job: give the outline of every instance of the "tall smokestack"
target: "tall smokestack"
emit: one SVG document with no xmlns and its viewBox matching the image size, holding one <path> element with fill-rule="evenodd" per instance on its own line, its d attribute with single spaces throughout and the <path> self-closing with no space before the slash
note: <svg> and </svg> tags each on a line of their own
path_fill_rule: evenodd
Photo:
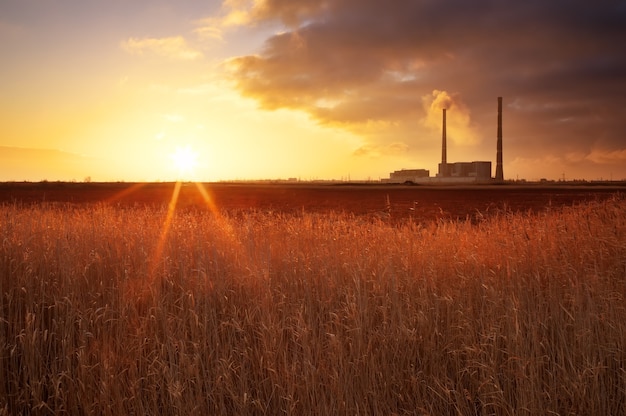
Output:
<svg viewBox="0 0 626 416">
<path fill-rule="evenodd" d="M 442 165 L 446 166 L 447 162 L 447 143 L 446 122 L 446 110 L 444 107 L 443 111 L 442 138 Z"/>
<path fill-rule="evenodd" d="M 498 97 L 498 103 L 497 136 L 497 151 L 496 166 L 495 181 L 504 181 L 503 174 L 502 148 L 502 97 Z"/>
</svg>

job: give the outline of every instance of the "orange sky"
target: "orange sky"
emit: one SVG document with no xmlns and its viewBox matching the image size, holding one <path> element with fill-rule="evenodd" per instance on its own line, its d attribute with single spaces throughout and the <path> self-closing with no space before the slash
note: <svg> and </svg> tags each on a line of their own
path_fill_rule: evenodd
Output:
<svg viewBox="0 0 626 416">
<path fill-rule="evenodd" d="M 497 96 L 504 96 L 504 174 L 508 179 L 626 179 L 626 57 L 622 51 L 626 40 L 626 6 L 615 0 L 596 4 L 575 0 L 513 2 L 397 0 L 392 3 L 375 0 L 304 0 L 296 2 L 280 0 L 166 1 L 4 0 L 0 5 L 0 154 L 0 180 L 50 180 L 145 181 L 183 179 L 213 180 L 278 178 L 323 179 L 379 179 L 400 168 L 425 168 L 435 175 L 441 152 L 441 108 L 448 108 L 448 161 L 495 160 Z"/>
</svg>

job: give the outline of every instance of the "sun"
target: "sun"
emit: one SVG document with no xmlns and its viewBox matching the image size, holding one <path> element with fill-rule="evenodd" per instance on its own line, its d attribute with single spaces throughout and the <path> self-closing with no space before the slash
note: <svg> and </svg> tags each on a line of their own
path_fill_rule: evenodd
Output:
<svg viewBox="0 0 626 416">
<path fill-rule="evenodd" d="M 177 147 L 174 153 L 171 154 L 171 158 L 175 169 L 178 171 L 179 179 L 187 179 L 191 176 L 193 176 L 194 170 L 198 163 L 197 161 L 198 155 L 189 145 L 185 147 Z"/>
</svg>

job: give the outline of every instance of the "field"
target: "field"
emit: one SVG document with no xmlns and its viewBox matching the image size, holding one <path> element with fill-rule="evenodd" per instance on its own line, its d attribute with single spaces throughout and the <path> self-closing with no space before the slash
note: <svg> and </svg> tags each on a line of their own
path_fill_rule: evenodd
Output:
<svg viewBox="0 0 626 416">
<path fill-rule="evenodd" d="M 435 415 L 622 415 L 626 407 L 626 200 L 617 187 L 487 187 L 441 188 L 394 186 L 247 185 L 217 184 L 199 188 L 192 184 L 43 184 L 3 184 L 0 190 L 0 414 L 147 414 L 170 415 L 208 414 Z"/>
<path fill-rule="evenodd" d="M 602 186 L 446 186 L 398 186 L 366 184 L 359 185 L 351 184 L 322 185 L 313 183 L 279 184 L 213 183 L 202 185 L 202 191 L 207 193 L 212 205 L 221 211 L 259 211 L 291 214 L 340 212 L 361 216 L 368 216 L 386 214 L 395 219 L 412 218 L 417 221 L 429 221 L 435 219 L 463 219 L 482 218 L 505 211 L 510 212 L 537 212 L 581 202 L 603 200 L 617 193 L 626 191 L 626 185 Z M 44 183 L 10 183 L 0 184 L 0 202 L 28 204 L 55 203 L 71 203 L 78 204 L 103 202 L 113 206 L 161 206 L 169 203 L 175 187 L 173 183 L 128 184 L 124 183 Z M 185 183 L 181 186 L 177 205 L 178 209 L 195 208 L 207 209 L 206 201 L 196 184 Z"/>
</svg>

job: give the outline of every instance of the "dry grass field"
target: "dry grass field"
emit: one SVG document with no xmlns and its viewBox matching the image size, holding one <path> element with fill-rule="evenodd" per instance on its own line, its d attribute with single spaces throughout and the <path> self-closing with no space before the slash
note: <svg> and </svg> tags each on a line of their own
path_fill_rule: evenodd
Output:
<svg viewBox="0 0 626 416">
<path fill-rule="evenodd" d="M 0 208 L 0 415 L 34 414 L 99 415 L 232 415 L 304 415 L 623 415 L 626 408 L 626 198 L 615 195 L 578 204 L 523 211 L 492 210 L 488 216 L 475 209 L 470 220 L 437 219 L 392 221 L 383 216 L 362 216 L 347 212 L 244 210 L 171 209 L 164 205 L 133 205 L 6 202 Z"/>
<path fill-rule="evenodd" d="M 610 185 L 517 185 L 413 186 L 374 184 L 320 183 L 298 183 L 266 184 L 260 183 L 217 183 L 201 184 L 202 190 L 206 192 L 221 211 L 248 211 L 252 210 L 285 214 L 341 212 L 361 216 L 368 216 L 387 211 L 397 220 L 411 219 L 420 222 L 442 219 L 451 220 L 490 216 L 503 210 L 515 212 L 542 212 L 548 207 L 556 208 L 586 201 L 598 201 L 609 198 L 617 192 L 626 192 L 626 183 L 617 183 Z M 88 204 L 99 203 L 127 207 L 168 205 L 175 187 L 175 183 L 78 183 L 43 182 L 39 183 L 0 183 L 0 202 L 27 204 L 56 203 Z M 205 209 L 205 199 L 195 183 L 185 183 L 180 187 L 177 209 Z"/>
</svg>

